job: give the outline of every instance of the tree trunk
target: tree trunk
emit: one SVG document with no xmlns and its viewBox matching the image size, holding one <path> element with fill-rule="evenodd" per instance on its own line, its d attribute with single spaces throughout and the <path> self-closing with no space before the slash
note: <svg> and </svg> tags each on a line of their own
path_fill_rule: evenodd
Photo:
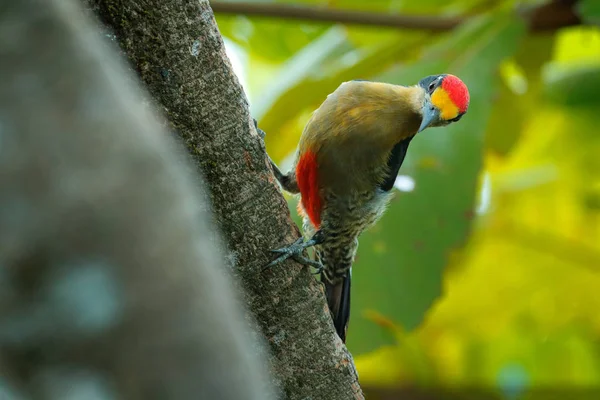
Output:
<svg viewBox="0 0 600 400">
<path fill-rule="evenodd" d="M 140 96 L 138 81 L 110 51 L 77 2 L 61 0 L 0 1 L 0 187 L 0 400 L 37 399 L 56 400 L 83 399 L 272 400 L 265 362 L 255 354 L 260 345 L 244 334 L 245 323 L 222 263 L 206 204 L 199 199 L 203 183 L 184 169 L 181 154 L 147 107 L 148 98 Z"/>
<path fill-rule="evenodd" d="M 207 0 L 83 0 L 107 27 L 109 37 L 115 38 L 153 97 L 162 107 L 171 127 L 185 143 L 207 183 L 216 220 L 227 243 L 227 261 L 243 286 L 244 298 L 271 350 L 271 368 L 276 384 L 288 399 L 324 399 L 329 400 L 363 398 L 351 356 L 334 331 L 320 284 L 305 267 L 291 261 L 265 272 L 260 269 L 274 257 L 268 250 L 293 242 L 299 235 L 267 162 L 264 143 L 254 130 L 247 100 L 226 56 L 222 40 Z"/>
</svg>

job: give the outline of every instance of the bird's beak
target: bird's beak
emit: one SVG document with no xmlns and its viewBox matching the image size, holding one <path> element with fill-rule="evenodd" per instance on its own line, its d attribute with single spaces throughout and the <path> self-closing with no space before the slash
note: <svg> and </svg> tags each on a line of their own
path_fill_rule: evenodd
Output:
<svg viewBox="0 0 600 400">
<path fill-rule="evenodd" d="M 417 133 L 422 131 L 428 127 L 433 122 L 439 120 L 439 110 L 431 104 L 431 100 L 427 99 L 424 104 L 422 110 L 422 122 L 417 132 Z"/>
</svg>

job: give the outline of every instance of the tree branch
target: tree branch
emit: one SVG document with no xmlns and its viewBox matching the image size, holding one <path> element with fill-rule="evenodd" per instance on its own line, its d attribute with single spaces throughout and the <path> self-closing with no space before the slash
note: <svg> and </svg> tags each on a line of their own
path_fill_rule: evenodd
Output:
<svg viewBox="0 0 600 400">
<path fill-rule="evenodd" d="M 315 399 L 342 400 L 363 398 L 350 354 L 335 333 L 320 284 L 309 271 L 292 261 L 264 273 L 260 269 L 273 258 L 268 249 L 278 248 L 295 240 L 300 235 L 268 165 L 263 142 L 255 131 L 249 112 L 247 100 L 226 56 L 223 43 L 207 0 L 82 0 L 92 8 L 109 30 L 107 37 L 114 37 L 158 104 L 162 106 L 172 128 L 185 143 L 208 185 L 213 211 L 229 250 L 227 258 L 231 268 L 242 283 L 245 301 L 257 322 L 257 330 L 269 341 L 271 352 L 271 368 L 277 385 L 288 399 Z"/>
<path fill-rule="evenodd" d="M 323 22 L 378 26 L 435 31 L 446 31 L 454 28 L 466 20 L 462 17 L 442 17 L 418 15 L 409 15 L 389 14 L 347 10 L 319 7 L 312 7 L 290 4 L 210 1 L 210 4 L 215 13 L 230 14 L 241 14 L 251 16 L 277 18 L 296 20 L 304 20 L 312 22 L 318 21 Z"/>
<path fill-rule="evenodd" d="M 387 14 L 303 6 L 290 4 L 233 2 L 211 1 L 211 6 L 215 13 L 230 14 L 241 14 L 251 16 L 286 19 L 350 24 L 420 30 L 438 32 L 451 30 L 469 20 L 470 16 L 457 16 L 453 17 L 413 15 Z M 553 31 L 564 27 L 582 24 L 581 19 L 575 13 L 573 9 L 574 0 L 558 0 L 532 9 L 523 9 L 518 11 L 519 16 L 528 19 L 530 31 L 537 32 Z"/>
</svg>

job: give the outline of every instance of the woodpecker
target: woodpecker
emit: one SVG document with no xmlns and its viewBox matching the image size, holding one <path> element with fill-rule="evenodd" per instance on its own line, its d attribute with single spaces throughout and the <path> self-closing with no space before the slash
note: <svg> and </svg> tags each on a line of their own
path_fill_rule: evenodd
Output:
<svg viewBox="0 0 600 400">
<path fill-rule="evenodd" d="M 470 99 L 468 88 L 458 77 L 448 74 L 426 76 L 413 86 L 404 86 L 360 80 L 342 83 L 321 105 L 312 115 L 301 136 L 293 168 L 286 174 L 281 173 L 275 163 L 271 162 L 274 175 L 284 190 L 301 196 L 298 209 L 303 218 L 304 235 L 308 240 L 301 238 L 289 246 L 274 250 L 280 256 L 265 267 L 271 267 L 290 257 L 306 265 L 316 267 L 322 281 L 335 328 L 341 339 L 345 342 L 350 310 L 351 269 L 356 253 L 360 234 L 380 218 L 392 196 L 391 191 L 412 139 L 418 133 L 429 127 L 441 127 L 459 121 L 467 111 Z M 315 261 L 303 255 L 305 249 L 314 246 Z"/>
</svg>

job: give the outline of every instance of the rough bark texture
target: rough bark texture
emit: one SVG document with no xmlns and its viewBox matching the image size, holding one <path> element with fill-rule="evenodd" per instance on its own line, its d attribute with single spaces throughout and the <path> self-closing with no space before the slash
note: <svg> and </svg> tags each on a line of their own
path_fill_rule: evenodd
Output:
<svg viewBox="0 0 600 400">
<path fill-rule="evenodd" d="M 63 0 L 1 0 L 0 5 L 0 259 L 0 398 L 4 400 L 143 399 L 190 399 L 271 399 L 265 362 L 255 355 L 260 345 L 244 334 L 243 314 L 231 295 L 232 289 L 223 272 L 219 245 L 207 220 L 209 207 L 200 200 L 201 180 L 191 174 L 182 150 L 145 107 L 150 102 L 140 95 L 136 77 L 114 61 L 118 58 L 85 17 L 80 4 Z"/>
<path fill-rule="evenodd" d="M 268 166 L 263 142 L 254 130 L 246 98 L 225 54 L 223 43 L 207 0 L 194 1 L 178 0 L 83 0 L 99 17 L 109 31 L 107 36 L 115 38 L 156 101 L 161 105 L 172 128 L 182 138 L 207 182 L 216 220 L 227 243 L 230 266 L 242 284 L 246 303 L 259 324 L 259 329 L 271 345 L 271 368 L 276 384 L 288 399 L 363 399 L 350 353 L 335 334 L 320 285 L 307 268 L 291 262 L 263 273 L 260 268 L 272 259 L 269 249 L 278 248 L 295 240 L 300 234 L 290 218 L 290 213 Z"/>
</svg>

